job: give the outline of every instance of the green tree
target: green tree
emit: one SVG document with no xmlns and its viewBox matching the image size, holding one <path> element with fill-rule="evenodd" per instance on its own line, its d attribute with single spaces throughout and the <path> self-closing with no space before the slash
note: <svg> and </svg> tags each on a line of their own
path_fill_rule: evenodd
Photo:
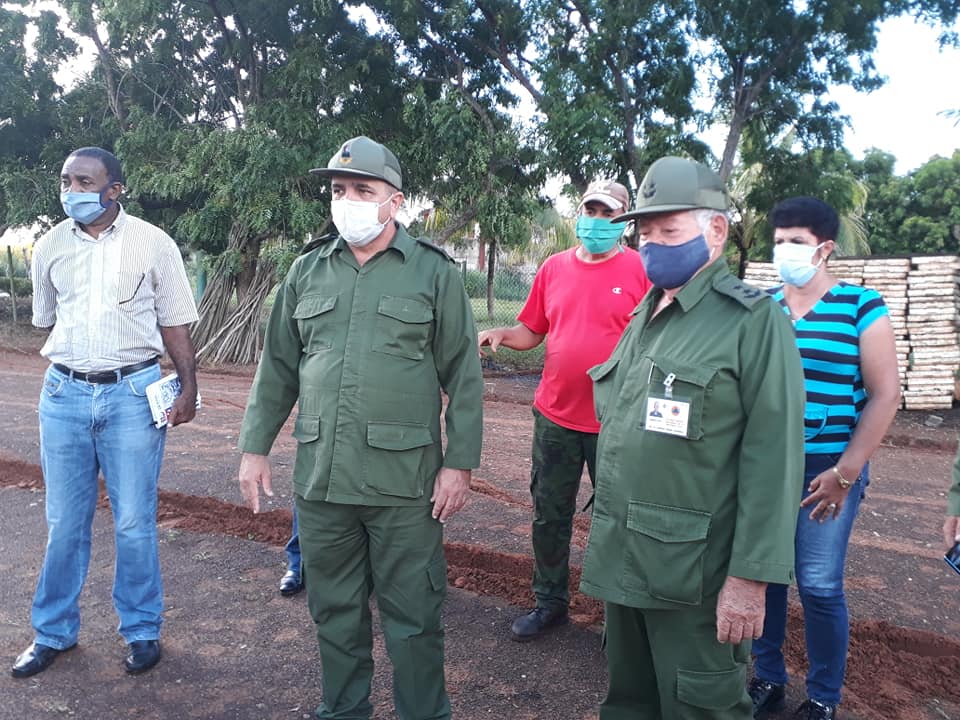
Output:
<svg viewBox="0 0 960 720">
<path fill-rule="evenodd" d="M 730 127 L 719 167 L 724 180 L 731 174 L 744 133 L 754 134 L 754 147 L 760 152 L 789 129 L 805 149 L 840 147 L 845 119 L 834 102 L 825 99 L 831 85 L 849 85 L 860 91 L 869 91 L 882 85 L 884 79 L 876 73 L 872 57 L 879 23 L 886 18 L 907 14 L 952 25 L 960 9 L 957 3 L 934 0 L 882 0 L 870 3 L 825 0 L 803 3 L 763 0 L 721 0 L 709 3 L 694 3 L 694 34 L 704 42 L 704 63 L 715 73 L 709 88 L 715 102 L 712 120 L 725 122 Z M 759 158 L 744 158 L 746 165 Z"/>
<path fill-rule="evenodd" d="M 48 138 L 57 134 L 60 124 L 62 89 L 53 78 L 58 65 L 76 52 L 76 45 L 59 31 L 57 14 L 47 10 L 31 18 L 19 6 L 29 6 L 25 0 L 0 4 L 0 236 L 10 226 L 32 225 L 38 219 L 53 219 L 60 215 L 56 181 L 64 157 L 48 145 Z M 37 32 L 32 51 L 27 45 L 28 30 L 32 27 Z"/>
<path fill-rule="evenodd" d="M 960 150 L 955 151 L 951 158 L 935 157 L 916 170 L 903 177 L 896 176 L 893 171 L 895 160 L 892 155 L 871 149 L 866 155 L 861 165 L 863 179 L 869 192 L 866 210 L 866 224 L 874 251 L 889 254 L 960 254 Z"/>
<path fill-rule="evenodd" d="M 118 132 L 116 147 L 128 170 L 132 194 L 146 214 L 170 230 L 179 241 L 214 256 L 213 274 L 200 305 L 201 319 L 193 332 L 202 362 L 247 362 L 255 360 L 261 307 L 277 277 L 278 247 L 295 252 L 312 231 L 322 231 L 327 221 L 328 188 L 307 172 L 323 161 L 345 137 L 366 132 L 387 140 L 396 129 L 386 108 L 401 106 L 403 89 L 392 49 L 349 19 L 343 4 L 285 1 L 270 4 L 249 0 L 159 3 L 152 0 L 99 0 L 69 5 L 72 29 L 93 41 L 98 53 L 97 69 L 85 87 L 99 92 L 100 103 Z"/>
</svg>

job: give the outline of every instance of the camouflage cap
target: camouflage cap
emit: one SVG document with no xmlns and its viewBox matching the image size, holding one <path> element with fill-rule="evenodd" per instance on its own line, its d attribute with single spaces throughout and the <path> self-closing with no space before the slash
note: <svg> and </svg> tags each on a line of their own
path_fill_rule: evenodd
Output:
<svg viewBox="0 0 960 720">
<path fill-rule="evenodd" d="M 623 185 L 614 181 L 606 180 L 596 180 L 589 185 L 580 202 L 580 209 L 588 202 L 596 201 L 613 210 L 626 210 L 629 206 L 629 196 L 627 188 Z"/>
<path fill-rule="evenodd" d="M 398 190 L 402 190 L 402 172 L 396 156 L 385 146 L 365 136 L 359 136 L 344 142 L 340 148 L 330 159 L 326 168 L 315 168 L 310 170 L 311 173 L 326 177 L 337 175 L 342 175 L 375 178 L 387 182 Z"/>
<path fill-rule="evenodd" d="M 726 212 L 730 204 L 724 184 L 717 173 L 704 164 L 690 159 L 668 156 L 655 161 L 647 171 L 638 192 L 635 209 L 612 219 L 613 222 L 621 222 L 645 215 L 703 208 Z"/>
</svg>

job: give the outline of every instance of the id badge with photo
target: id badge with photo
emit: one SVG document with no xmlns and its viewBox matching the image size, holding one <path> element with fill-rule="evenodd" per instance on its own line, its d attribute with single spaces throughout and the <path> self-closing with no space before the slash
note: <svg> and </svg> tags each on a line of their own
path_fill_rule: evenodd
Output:
<svg viewBox="0 0 960 720">
<path fill-rule="evenodd" d="M 684 398 L 674 397 L 672 390 L 672 384 L 676 376 L 671 372 L 664 380 L 664 391 L 662 397 L 651 393 L 647 399 L 645 426 L 645 430 L 683 437 L 687 436 L 691 403 Z"/>
</svg>

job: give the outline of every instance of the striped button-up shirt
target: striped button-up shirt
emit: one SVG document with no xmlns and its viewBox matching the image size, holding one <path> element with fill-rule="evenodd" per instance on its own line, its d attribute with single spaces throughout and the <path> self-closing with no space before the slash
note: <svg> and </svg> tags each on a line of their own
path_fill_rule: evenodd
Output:
<svg viewBox="0 0 960 720">
<path fill-rule="evenodd" d="M 95 239 L 71 218 L 61 222 L 37 242 L 33 252 L 31 271 L 34 291 L 33 325 L 53 328 L 40 353 L 49 360 L 82 372 L 111 370 L 146 360 L 164 353 L 160 326 L 176 326 L 191 323 L 198 319 L 192 292 L 178 247 L 166 233 L 141 219 L 128 215 L 121 209 L 114 223 Z"/>
</svg>

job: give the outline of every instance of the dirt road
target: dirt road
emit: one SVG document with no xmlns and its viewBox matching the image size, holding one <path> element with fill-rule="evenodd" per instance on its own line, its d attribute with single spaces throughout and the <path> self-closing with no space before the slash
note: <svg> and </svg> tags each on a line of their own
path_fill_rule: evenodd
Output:
<svg viewBox="0 0 960 720">
<path fill-rule="evenodd" d="M 294 441 L 284 432 L 273 454 L 277 494 L 258 517 L 238 506 L 236 440 L 252 372 L 244 368 L 200 375 L 205 406 L 193 424 L 170 431 L 161 483 L 160 525 L 164 534 L 163 563 L 167 594 L 165 640 L 168 657 L 156 672 L 132 681 L 122 675 L 109 598 L 109 573 L 112 560 L 109 513 L 98 511 L 95 559 L 84 600 L 85 630 L 80 650 L 34 681 L 0 680 L 0 718 L 49 717 L 261 718 L 308 717 L 318 699 L 319 669 L 302 598 L 283 600 L 273 590 L 283 567 L 279 547 L 289 533 L 290 485 Z M 573 612 L 577 623 L 542 642 L 521 647 L 505 639 L 510 617 L 529 602 L 529 453 L 532 425 L 529 404 L 537 378 L 488 378 L 485 401 L 485 447 L 470 506 L 447 526 L 451 597 L 447 613 L 450 685 L 457 718 L 592 718 L 606 682 L 597 630 L 603 614 L 597 602 L 575 593 Z M 843 716 L 871 720 L 920 720 L 960 717 L 960 688 L 953 677 L 960 658 L 960 621 L 956 600 L 960 579 L 945 567 L 938 538 L 959 415 L 954 411 L 940 428 L 926 428 L 921 415 L 902 414 L 872 466 L 873 481 L 854 534 L 847 569 L 853 632 Z M 0 351 L 0 577 L 0 657 L 12 657 L 30 641 L 29 606 L 43 545 L 42 497 L 35 408 L 44 362 L 29 348 Z M 794 606 L 787 651 L 794 678 L 790 692 L 799 700 L 804 669 L 801 622 Z M 389 718 L 387 663 L 378 664 L 378 717 Z M 578 565 L 590 526 L 586 514 L 576 520 L 573 561 Z M 589 497 L 585 479 L 581 502 Z"/>
</svg>

